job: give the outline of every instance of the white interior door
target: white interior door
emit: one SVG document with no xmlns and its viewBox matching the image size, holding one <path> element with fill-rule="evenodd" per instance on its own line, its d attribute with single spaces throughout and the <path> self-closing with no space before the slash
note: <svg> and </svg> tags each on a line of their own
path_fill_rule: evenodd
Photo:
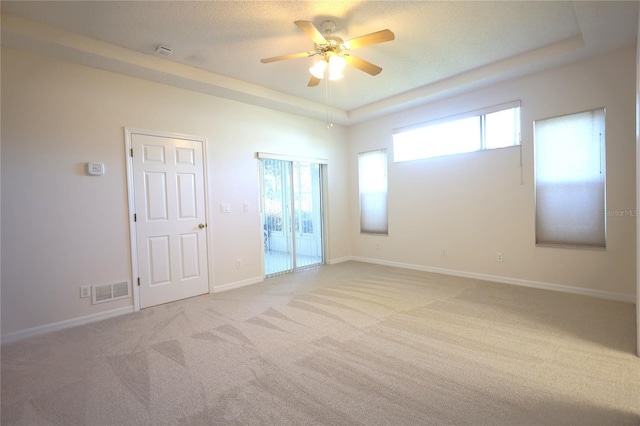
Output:
<svg viewBox="0 0 640 426">
<path fill-rule="evenodd" d="M 135 234 L 139 283 L 139 301 L 142 308 L 208 293 L 209 285 L 207 260 L 208 258 L 204 178 L 203 141 L 133 133 L 131 137 L 135 215 Z"/>
</svg>

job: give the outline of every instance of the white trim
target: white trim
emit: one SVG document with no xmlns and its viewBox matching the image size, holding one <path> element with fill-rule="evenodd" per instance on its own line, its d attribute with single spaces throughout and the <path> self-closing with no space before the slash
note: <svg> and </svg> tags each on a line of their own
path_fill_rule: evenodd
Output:
<svg viewBox="0 0 640 426">
<path fill-rule="evenodd" d="M 133 299 L 134 303 L 134 311 L 137 312 L 141 310 L 140 299 L 140 290 L 137 284 L 139 275 L 137 253 L 136 223 L 133 219 L 136 212 L 135 207 L 135 198 L 133 157 L 130 155 L 132 147 L 132 135 L 136 134 L 168 138 L 194 141 L 202 143 L 203 163 L 204 199 L 205 217 L 205 223 L 209 223 L 210 211 L 209 207 L 208 184 L 207 159 L 207 138 L 197 136 L 166 132 L 124 127 L 125 141 L 125 148 L 127 187 L 128 208 L 129 214 L 129 230 L 131 261 L 131 268 L 132 274 L 131 278 Z M 205 240 L 207 249 L 207 255 L 208 287 L 209 293 L 213 293 L 211 263 L 212 265 L 211 255 L 212 247 L 210 241 L 210 227 L 207 227 Z"/>
<path fill-rule="evenodd" d="M 442 274 L 477 279 L 481 280 L 568 293 L 589 296 L 604 299 L 631 303 L 635 303 L 635 296 L 631 295 L 587 289 L 564 285 L 540 282 L 485 274 L 418 265 L 362 257 L 347 256 L 329 260 L 328 264 L 332 265 L 349 261 L 357 261 L 362 262 Z M 135 312 L 134 305 L 125 307 L 86 316 L 71 319 L 6 334 L 1 336 L 1 343 L 6 344 L 51 332 L 58 331 Z M 213 287 L 213 293 L 217 293 L 248 286 L 265 281 L 262 276 L 249 279 L 225 284 Z"/>
<path fill-rule="evenodd" d="M 640 209 L 640 27 L 639 25 L 636 37 L 636 96 L 635 100 L 636 106 L 636 163 L 636 209 Z M 636 215 L 636 229 L 635 233 L 636 241 L 636 254 L 635 258 L 636 268 L 636 347 L 636 355 L 640 358 L 640 231 L 640 215 Z M 638 15 L 640 16 L 640 11 Z"/>
<path fill-rule="evenodd" d="M 322 239 L 322 259 L 324 264 L 327 264 L 330 254 L 330 233 L 329 208 L 330 199 L 329 201 L 328 168 L 328 164 L 320 165 L 320 210 L 321 229 L 322 233 L 321 237 Z"/>
<path fill-rule="evenodd" d="M 99 321 L 134 312 L 134 305 L 124 307 L 76 318 L 60 321 L 10 333 L 5 334 L 1 336 L 1 343 L 6 344 L 11 343 L 28 338 L 56 331 L 60 331 L 66 329 Z"/>
<path fill-rule="evenodd" d="M 130 154 L 132 147 L 132 135 L 137 130 L 124 127 L 125 139 L 125 160 L 127 183 L 128 214 L 129 222 L 129 233 L 130 243 L 132 292 L 135 312 L 140 311 L 140 301 L 138 284 L 138 262 L 137 258 L 136 227 L 135 222 L 133 219 L 135 212 L 135 207 L 133 179 L 133 160 Z"/>
<path fill-rule="evenodd" d="M 327 159 L 307 157 L 299 157 L 283 154 L 268 153 L 262 152 L 257 152 L 257 159 L 268 159 L 286 161 L 295 162 L 310 163 L 323 164 L 325 165 L 329 163 Z"/>
<path fill-rule="evenodd" d="M 213 293 L 217 293 L 230 290 L 248 286 L 259 283 L 264 281 L 264 277 L 261 276 L 239 281 L 228 283 L 213 287 Z"/>
<path fill-rule="evenodd" d="M 592 289 L 582 288 L 560 284 L 541 282 L 479 273 L 462 271 L 442 268 L 418 265 L 368 258 L 358 257 L 352 257 L 351 260 L 382 265 L 442 274 L 476 279 L 494 282 L 561 292 L 589 296 L 609 300 L 632 303 L 635 303 L 635 295 L 616 293 Z"/>
<path fill-rule="evenodd" d="M 356 260 L 356 259 L 350 256 L 344 256 L 346 257 L 342 257 L 333 259 L 329 259 L 327 262 L 327 264 L 332 265 L 342 263 L 347 261 Z"/>
</svg>

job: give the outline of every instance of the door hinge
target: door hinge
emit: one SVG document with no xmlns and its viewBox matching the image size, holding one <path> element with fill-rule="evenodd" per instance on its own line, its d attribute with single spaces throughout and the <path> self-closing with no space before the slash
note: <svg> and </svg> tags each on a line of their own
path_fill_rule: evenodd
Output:
<svg viewBox="0 0 640 426">
<path fill-rule="evenodd" d="M 137 280 L 137 285 L 140 286 L 140 277 L 138 277 Z"/>
<path fill-rule="evenodd" d="M 134 213 L 133 218 L 134 222 L 137 222 L 137 214 Z"/>
<path fill-rule="evenodd" d="M 134 156 L 133 152 L 133 148 L 130 148 L 130 156 L 133 157 Z"/>
</svg>

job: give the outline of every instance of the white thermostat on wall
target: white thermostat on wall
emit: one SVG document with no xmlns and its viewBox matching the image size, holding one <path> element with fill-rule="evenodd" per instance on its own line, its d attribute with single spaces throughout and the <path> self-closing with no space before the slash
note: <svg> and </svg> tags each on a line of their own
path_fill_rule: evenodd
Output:
<svg viewBox="0 0 640 426">
<path fill-rule="evenodd" d="M 90 175 L 99 176 L 103 175 L 105 172 L 105 165 L 102 163 L 96 163 L 92 162 L 87 164 L 87 171 Z"/>
</svg>

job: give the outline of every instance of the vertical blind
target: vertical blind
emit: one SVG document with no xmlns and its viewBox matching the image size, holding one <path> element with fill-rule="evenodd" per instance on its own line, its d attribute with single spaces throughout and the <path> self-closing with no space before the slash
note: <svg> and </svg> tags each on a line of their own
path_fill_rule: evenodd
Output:
<svg viewBox="0 0 640 426">
<path fill-rule="evenodd" d="M 361 233 L 381 234 L 388 235 L 387 200 L 387 156 L 386 149 L 360 153 L 358 159 L 360 204 L 360 217 Z"/>
<path fill-rule="evenodd" d="M 320 164 L 262 158 L 261 165 L 263 228 L 265 275 L 273 275 L 288 272 L 298 268 L 323 263 L 322 199 L 321 194 L 322 168 Z"/>
<path fill-rule="evenodd" d="M 536 244 L 547 245 L 582 246 L 602 248 L 606 247 L 605 175 L 605 112 L 603 108 L 596 110 L 536 121 L 535 126 Z"/>
</svg>

